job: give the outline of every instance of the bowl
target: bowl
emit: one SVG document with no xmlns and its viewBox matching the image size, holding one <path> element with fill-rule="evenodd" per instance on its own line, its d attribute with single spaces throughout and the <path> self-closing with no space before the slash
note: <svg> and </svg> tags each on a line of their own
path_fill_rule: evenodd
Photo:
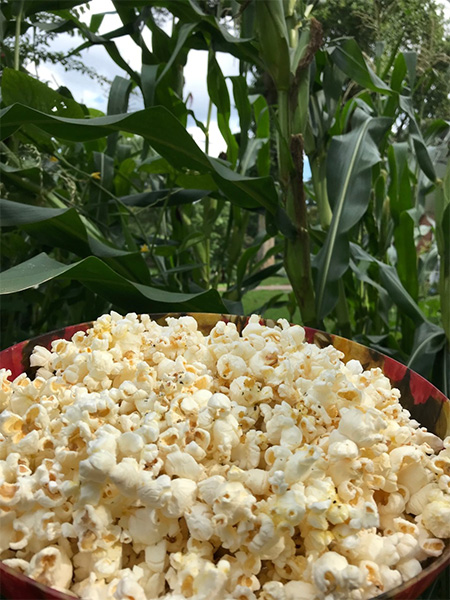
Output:
<svg viewBox="0 0 450 600">
<path fill-rule="evenodd" d="M 357 343 L 336 335 L 326 333 L 309 327 L 305 327 L 306 341 L 315 344 L 321 348 L 332 345 L 344 354 L 344 362 L 353 359 L 360 361 L 364 369 L 379 367 L 390 380 L 392 385 L 401 391 L 401 405 L 410 411 L 413 418 L 430 431 L 442 438 L 450 435 L 450 402 L 440 391 L 424 378 L 400 363 L 376 351 Z M 50 349 L 52 341 L 59 339 L 70 340 L 74 333 L 87 330 L 93 323 L 87 322 L 57 330 L 17 344 L 0 352 L 0 368 L 11 369 L 13 379 L 24 371 L 32 378 L 37 369 L 30 367 L 30 356 L 34 347 L 40 345 Z M 17 572 L 0 562 L 0 595 L 9 600 L 72 600 L 75 596 L 52 589 Z M 450 565 L 450 546 L 448 542 L 443 554 L 437 558 L 426 561 L 423 570 L 415 577 L 399 586 L 377 596 L 370 600 L 413 600 L 418 598 L 426 588 L 432 584 L 439 574 Z M 193 316 L 197 320 L 199 329 L 206 336 L 218 321 L 234 322 L 239 332 L 247 325 L 248 317 L 232 315 L 201 313 L 169 313 L 149 315 L 162 325 L 167 317 Z M 273 327 L 276 323 L 272 320 L 261 320 L 262 323 Z"/>
</svg>

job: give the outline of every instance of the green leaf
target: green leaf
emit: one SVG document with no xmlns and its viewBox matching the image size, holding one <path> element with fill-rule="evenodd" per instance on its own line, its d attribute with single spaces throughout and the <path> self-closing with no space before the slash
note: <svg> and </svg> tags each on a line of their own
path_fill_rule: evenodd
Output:
<svg viewBox="0 0 450 600">
<path fill-rule="evenodd" d="M 389 310 L 391 303 L 388 292 L 378 283 L 368 275 L 366 269 L 361 268 L 361 265 L 357 265 L 354 260 L 350 259 L 349 263 L 352 270 L 358 280 L 369 285 L 377 290 L 382 310 L 379 311 L 379 315 L 387 327 L 389 327 Z"/>
<path fill-rule="evenodd" d="M 259 240 L 258 242 L 248 248 L 244 251 L 239 259 L 237 266 L 236 281 L 236 288 L 240 293 L 244 277 L 250 262 L 256 255 L 261 246 L 263 240 Z"/>
<path fill-rule="evenodd" d="M 367 66 L 359 46 L 353 38 L 345 38 L 338 42 L 334 50 L 331 55 L 333 62 L 347 75 L 353 80 L 357 82 L 362 87 L 377 92 L 388 94 L 392 94 L 391 88 L 386 84 Z"/>
<path fill-rule="evenodd" d="M 419 292 L 417 265 L 417 253 L 414 241 L 414 221 L 409 212 L 401 212 L 398 227 L 394 228 L 394 233 L 395 247 L 397 251 L 397 271 L 402 284 L 415 301 L 417 301 Z"/>
<path fill-rule="evenodd" d="M 253 107 L 255 117 L 256 129 L 256 137 L 265 141 L 259 151 L 257 161 L 258 174 L 262 176 L 268 176 L 270 172 L 270 119 L 269 108 L 266 100 L 263 95 L 252 96 L 250 100 Z"/>
<path fill-rule="evenodd" d="M 408 73 L 409 85 L 410 89 L 413 90 L 415 85 L 417 64 L 417 53 L 414 51 L 403 51 L 402 54 L 404 58 Z"/>
<path fill-rule="evenodd" d="M 259 138 L 251 138 L 248 142 L 245 152 L 241 159 L 239 167 L 240 172 L 244 174 L 253 168 L 257 162 L 259 156 L 262 148 L 266 145 L 268 140 L 266 140 Z"/>
<path fill-rule="evenodd" d="M 424 141 L 427 143 L 432 143 L 437 136 L 446 131 L 450 128 L 450 121 L 442 119 L 435 119 L 426 127 L 424 135 Z"/>
<path fill-rule="evenodd" d="M 171 38 L 156 22 L 154 18 L 151 9 L 146 14 L 147 17 L 145 23 L 151 31 L 151 40 L 152 50 L 151 55 L 152 61 L 159 63 L 164 63 L 168 61 L 171 53 Z M 127 18 L 125 15 L 125 23 L 129 20 L 130 16 L 129 14 Z"/>
<path fill-rule="evenodd" d="M 65 10 L 73 8 L 76 6 L 86 3 L 86 0 L 26 0 L 23 4 L 24 16 L 30 16 L 39 12 L 50 11 L 57 11 L 65 9 Z"/>
<path fill-rule="evenodd" d="M 200 232 L 192 231 L 185 236 L 179 248 L 180 252 L 184 251 L 197 244 L 202 243 L 205 239 L 205 232 Z"/>
<path fill-rule="evenodd" d="M 395 247 L 397 251 L 397 270 L 402 283 L 410 295 L 417 301 L 419 289 L 417 263 L 417 255 L 414 238 L 414 221 L 409 212 L 414 202 L 412 191 L 413 187 L 413 176 L 408 167 L 409 149 L 407 143 L 397 143 L 388 148 L 388 156 L 390 175 L 389 195 L 390 209 L 393 218 Z"/>
<path fill-rule="evenodd" d="M 428 378 L 430 377 L 432 368 L 438 353 L 445 345 L 445 333 L 442 328 L 427 321 L 421 324 L 415 331 L 414 342 L 411 354 L 407 364 L 408 367 Z"/>
<path fill-rule="evenodd" d="M 120 162 L 116 170 L 116 174 L 114 178 L 114 192 L 116 197 L 122 197 L 128 195 L 132 186 L 132 179 L 137 170 L 136 167 L 136 160 L 130 157 L 129 157 L 120 161 Z"/>
<path fill-rule="evenodd" d="M 121 197 L 120 201 L 127 206 L 146 207 L 175 206 L 183 204 L 190 204 L 199 200 L 210 194 L 210 190 L 187 189 L 162 189 L 156 191 L 137 194 Z"/>
<path fill-rule="evenodd" d="M 158 77 L 156 84 L 157 86 L 159 84 L 167 72 L 170 70 L 182 51 L 184 51 L 185 47 L 186 41 L 192 33 L 197 26 L 197 22 L 192 23 L 187 23 L 181 24 L 180 28 L 176 30 L 177 32 L 177 37 L 175 46 L 173 51 L 164 68 L 161 73 Z"/>
<path fill-rule="evenodd" d="M 153 106 L 155 102 L 155 93 L 156 89 L 157 75 L 160 65 L 156 64 L 143 64 L 141 70 L 141 85 L 143 93 L 145 105 L 146 107 Z"/>
<path fill-rule="evenodd" d="M 129 97 L 132 87 L 132 81 L 119 76 L 115 76 L 109 92 L 107 111 L 107 115 L 126 113 L 128 108 Z"/>
<path fill-rule="evenodd" d="M 410 173 L 408 165 L 409 153 L 408 144 L 405 142 L 391 144 L 388 150 L 388 160 L 389 164 L 390 180 L 388 192 L 390 204 L 390 210 L 397 224 L 401 213 L 412 208 L 413 201 L 410 178 Z"/>
<path fill-rule="evenodd" d="M 240 126 L 240 141 L 239 154 L 241 159 L 245 152 L 248 142 L 248 132 L 251 124 L 252 114 L 252 109 L 249 101 L 248 88 L 247 82 L 244 76 L 240 75 L 230 77 L 233 87 L 233 94 L 237 111 L 238 111 Z"/>
<path fill-rule="evenodd" d="M 389 295 L 391 299 L 404 314 L 411 318 L 414 322 L 419 324 L 427 320 L 424 314 L 421 310 L 418 305 L 402 285 L 397 272 L 395 268 L 380 261 L 369 254 L 356 244 L 351 242 L 350 247 L 351 256 L 356 261 L 360 260 L 373 263 L 378 266 L 380 282 Z"/>
<path fill-rule="evenodd" d="M 426 176 L 432 181 L 436 181 L 436 174 L 433 163 L 422 135 L 417 122 L 411 98 L 404 96 L 400 96 L 399 101 L 401 108 L 406 112 L 409 117 L 410 121 L 409 125 L 410 135 L 413 141 L 414 147 L 419 165 Z"/>
<path fill-rule="evenodd" d="M 60 94 L 43 83 L 23 72 L 14 70 L 9 68 L 5 68 L 2 75 L 2 100 L 4 105 L 10 105 L 16 103 L 21 103 L 46 113 L 64 117 L 79 118 L 84 119 L 84 112 L 80 105 L 72 99 Z"/>
<path fill-rule="evenodd" d="M 189 173 L 182 173 L 177 175 L 175 179 L 175 184 L 180 187 L 186 189 L 200 189 L 213 191 L 217 191 L 218 187 L 212 176 L 209 174 L 203 174 L 191 172 Z"/>
<path fill-rule="evenodd" d="M 70 119 L 48 115 L 21 105 L 16 104 L 0 111 L 2 140 L 27 123 L 33 123 L 41 129 L 58 138 L 74 141 L 82 141 L 95 139 L 106 136 L 113 131 L 126 131 L 141 135 L 174 167 L 183 171 L 187 168 L 198 172 L 211 174 L 219 187 L 227 197 L 232 198 L 247 208 L 256 208 L 263 206 L 274 214 L 278 203 L 277 193 L 272 179 L 268 177 L 256 178 L 242 176 L 227 167 L 223 163 L 204 154 L 178 120 L 163 107 L 153 107 L 126 115 L 113 115 L 91 119 Z"/>
<path fill-rule="evenodd" d="M 242 288 L 247 290 L 255 287 L 265 279 L 274 275 L 283 267 L 283 262 L 278 262 L 255 273 L 253 273 L 244 278 L 242 282 Z"/>
<path fill-rule="evenodd" d="M 29 192 L 40 194 L 43 186 L 47 186 L 50 190 L 54 184 L 53 178 L 44 170 L 44 171 L 37 167 L 22 168 L 20 167 L 13 167 L 7 164 L 0 162 L 0 171 L 1 177 L 10 181 L 15 185 Z"/>
<path fill-rule="evenodd" d="M 255 28 L 258 38 L 260 55 L 264 62 L 265 69 L 269 72 L 278 90 L 288 90 L 290 82 L 290 68 L 289 35 L 286 23 L 283 2 L 283 0 L 259 0 L 255 5 Z"/>
<path fill-rule="evenodd" d="M 104 259 L 114 269 L 128 278 L 145 283 L 149 282 L 149 272 L 141 253 L 127 252 L 114 247 L 99 236 L 95 237 L 88 231 L 85 223 L 78 214 L 75 208 L 63 209 L 46 208 L 18 203 L 0 199 L 0 208 L 2 219 L 2 226 L 16 226 L 25 230 L 28 234 L 47 246 L 51 246 L 68 250 L 81 257 L 86 257 L 93 254 Z"/>
<path fill-rule="evenodd" d="M 209 97 L 217 108 L 217 122 L 220 131 L 227 144 L 227 157 L 233 167 L 236 164 L 239 150 L 235 137 L 231 131 L 229 123 L 231 111 L 229 95 L 225 79 L 215 56 L 211 53 L 208 59 L 207 84 Z"/>
<path fill-rule="evenodd" d="M 97 33 L 99 28 L 101 25 L 105 16 L 108 13 L 98 13 L 92 15 L 90 21 L 89 28 L 93 33 Z"/>
<path fill-rule="evenodd" d="M 275 214 L 278 202 L 275 188 L 273 180 L 269 177 L 264 177 L 254 178 L 241 175 L 224 166 L 220 161 L 210 158 L 210 163 L 214 165 L 214 171 L 212 175 L 218 186 L 233 203 L 244 208 L 251 209 L 255 209 L 262 206 L 271 213 Z"/>
<path fill-rule="evenodd" d="M 101 260 L 95 257 L 89 257 L 70 265 L 65 265 L 52 259 L 43 252 L 35 257 L 2 273 L 0 294 L 7 294 L 16 293 L 39 285 L 56 278 L 61 278 L 79 281 L 91 290 L 124 310 L 129 310 L 139 312 L 169 312 L 173 311 L 228 312 L 216 289 L 194 294 L 178 293 L 166 291 L 146 285 L 135 283 L 118 274 Z"/>
<path fill-rule="evenodd" d="M 412 63 L 409 56 L 408 60 L 408 65 L 406 59 L 404 53 L 399 53 L 395 59 L 391 76 L 391 88 L 398 93 L 402 93 L 405 83 L 406 75 L 408 72 L 408 66 L 412 68 Z"/>
<path fill-rule="evenodd" d="M 337 299 L 335 286 L 348 268 L 349 252 L 347 233 L 364 215 L 368 206 L 372 181 L 372 167 L 381 160 L 377 144 L 392 124 L 392 120 L 384 118 L 371 118 L 358 111 L 354 114 L 362 120 L 351 132 L 332 139 L 327 159 L 327 180 L 328 196 L 333 213 L 332 219 L 325 243 L 316 257 L 315 264 L 317 268 L 316 289 L 317 315 L 320 320 L 324 317 L 335 307 Z"/>
</svg>

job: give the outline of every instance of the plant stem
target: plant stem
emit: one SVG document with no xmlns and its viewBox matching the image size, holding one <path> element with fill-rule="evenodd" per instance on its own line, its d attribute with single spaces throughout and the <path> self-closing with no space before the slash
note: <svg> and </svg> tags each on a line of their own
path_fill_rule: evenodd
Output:
<svg viewBox="0 0 450 600">
<path fill-rule="evenodd" d="M 20 39 L 21 25 L 23 13 L 23 6 L 24 2 L 21 0 L 19 7 L 19 11 L 16 18 L 15 29 L 14 57 L 14 67 L 13 65 L 14 70 L 18 71 L 20 67 Z"/>
<path fill-rule="evenodd" d="M 297 303 L 299 307 L 303 323 L 310 326 L 317 326 L 314 289 L 313 285 L 310 258 L 310 245 L 307 218 L 307 210 L 303 182 L 303 138 L 301 134 L 292 135 L 290 146 L 294 167 L 290 174 L 286 200 L 286 211 L 296 230 L 295 238 L 286 238 L 285 245 L 285 269 L 293 289 Z"/>
<path fill-rule="evenodd" d="M 285 269 L 293 289 L 296 300 L 299 307 L 303 323 L 307 325 L 317 325 L 314 292 L 311 272 L 309 235 L 307 225 L 307 211 L 303 183 L 303 138 L 301 134 L 291 135 L 291 121 L 289 91 L 278 90 L 278 119 L 279 123 L 278 146 L 279 175 L 286 212 L 296 230 L 295 237 L 285 239 Z"/>
<path fill-rule="evenodd" d="M 290 110 L 289 97 L 288 91 L 282 90 L 278 90 L 278 116 L 279 130 L 277 138 L 278 146 L 278 155 L 279 175 L 284 197 L 286 205 L 287 192 L 289 185 L 290 174 L 292 169 L 292 161 L 290 153 L 289 146 L 291 135 Z"/>
</svg>

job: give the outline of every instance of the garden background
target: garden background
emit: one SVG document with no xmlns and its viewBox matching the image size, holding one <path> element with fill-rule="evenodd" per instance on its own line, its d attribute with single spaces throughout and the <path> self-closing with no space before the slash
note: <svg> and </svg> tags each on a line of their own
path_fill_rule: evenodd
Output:
<svg viewBox="0 0 450 600">
<path fill-rule="evenodd" d="M 205 311 L 283 317 L 348 337 L 384 352 L 418 371 L 449 395 L 450 381 L 450 37 L 442 6 L 434 0 L 332 0 L 308 3 L 297 0 L 118 0 L 111 3 L 122 24 L 110 32 L 101 27 L 106 13 L 89 13 L 89 3 L 78 0 L 4 1 L 0 10 L 2 82 L 0 163 L 1 189 L 1 347 L 65 325 L 90 320 L 111 309 L 123 312 Z M 39 66 L 56 64 L 90 76 L 89 88 L 108 95 L 106 115 L 74 96 L 69 88 L 39 78 Z M 202 50 L 207 58 L 207 117 L 201 120 L 184 85 L 184 70 L 190 51 Z M 111 82 L 85 62 L 83 50 L 100 46 L 122 71 Z M 55 52 L 53 43 L 61 33 L 81 35 L 82 42 L 69 53 Z M 129 63 L 118 48 L 123 39 L 141 53 L 142 68 Z M 449 596 L 448 572 L 423 598 L 443 598 Z M 209 149 L 215 115 L 224 150 L 217 157 Z M 237 75 L 225 77 L 220 66 L 224 54 L 238 61 Z M 188 123 L 197 127 L 196 144 L 186 130 Z M 305 160 L 312 174 L 303 180 Z"/>
</svg>

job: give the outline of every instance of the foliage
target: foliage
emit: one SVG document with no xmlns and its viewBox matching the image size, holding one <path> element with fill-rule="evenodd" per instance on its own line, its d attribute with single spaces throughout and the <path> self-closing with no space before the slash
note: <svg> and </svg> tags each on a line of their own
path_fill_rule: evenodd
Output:
<svg viewBox="0 0 450 600">
<path fill-rule="evenodd" d="M 352 337 L 403 360 L 448 391 L 449 379 L 448 273 L 450 254 L 445 233 L 448 229 L 449 174 L 444 179 L 449 123 L 417 107 L 417 81 L 431 89 L 431 80 L 421 78 L 417 52 L 395 48 L 389 60 L 369 61 L 352 38 L 329 39 L 321 48 L 321 27 L 305 3 L 276 1 L 229 3 L 154 0 L 127 2 L 113 2 L 123 25 L 114 31 L 99 35 L 100 14 L 86 26 L 72 10 L 80 2 L 66 2 L 47 23 L 37 16 L 49 8 L 46 2 L 5 3 L 3 14 L 7 32 L 20 32 L 21 23 L 32 23 L 46 31 L 80 31 L 86 41 L 76 51 L 95 44 L 102 45 L 127 76 L 115 78 L 110 89 L 107 115 L 97 114 L 75 101 L 67 90 L 55 91 L 20 69 L 4 69 L 2 81 L 2 142 L 3 283 L 6 345 L 28 331 L 34 333 L 87 318 L 111 307 L 134 311 L 189 310 L 243 312 L 242 298 L 267 278 L 285 271 L 294 291 L 287 305 L 292 316 L 297 303 L 303 322 Z M 208 156 L 208 122 L 199 122 L 183 96 L 183 69 L 191 48 L 208 52 L 207 85 L 211 110 L 216 109 L 220 131 L 227 146 L 226 158 Z M 142 69 L 137 73 L 121 56 L 114 40 L 126 34 L 142 49 Z M 251 70 L 268 71 L 276 98 L 273 106 L 263 93 L 250 94 L 247 75 Z M 217 60 L 217 52 L 228 52 L 240 60 L 240 75 L 230 78 L 230 89 Z M 440 314 L 432 315 L 427 298 L 439 262 L 441 275 L 433 295 L 440 297 Z M 191 138 L 185 128 L 191 117 L 205 133 L 205 153 Z M 127 113 L 130 92 L 140 89 L 145 109 Z M 425 203 L 437 203 L 430 232 L 424 230 Z M 161 9 L 173 13 L 174 23 L 170 36 L 161 26 Z M 311 163 L 312 181 L 305 185 L 302 178 L 303 151 Z M 232 104 L 238 110 L 240 133 L 231 132 L 230 117 Z M 262 244 L 271 237 L 276 241 L 265 257 L 257 256 Z M 145 43 L 144 26 L 152 33 L 152 49 Z M 255 222 L 264 214 L 266 227 L 258 233 Z M 15 36 L 14 55 L 20 57 L 20 36 Z M 280 304 L 280 297 L 268 302 L 266 308 Z M 264 263 L 269 256 L 275 259 L 270 267 Z"/>
<path fill-rule="evenodd" d="M 361 49 L 382 72 L 387 75 L 399 51 L 406 52 L 414 52 L 417 58 L 417 78 L 413 91 L 414 102 L 420 111 L 422 118 L 450 118 L 450 41 L 449 24 L 445 22 L 442 3 L 432 0 L 348 0 L 328 0 L 317 5 L 315 15 L 322 23 L 326 37 L 331 41 L 342 36 L 352 35 Z"/>
</svg>

